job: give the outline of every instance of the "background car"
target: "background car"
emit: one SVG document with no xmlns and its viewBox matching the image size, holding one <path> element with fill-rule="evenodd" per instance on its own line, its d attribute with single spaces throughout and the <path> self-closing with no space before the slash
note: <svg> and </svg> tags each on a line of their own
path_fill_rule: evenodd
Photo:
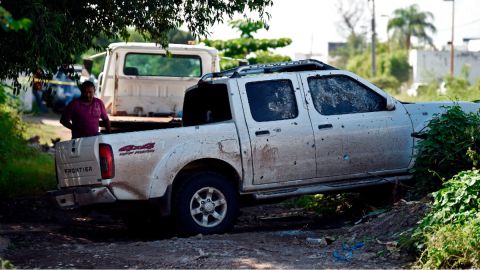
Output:
<svg viewBox="0 0 480 270">
<path fill-rule="evenodd" d="M 60 112 L 73 100 L 81 96 L 81 92 L 79 87 L 85 80 L 90 80 L 96 84 L 96 78 L 92 75 L 88 74 L 81 65 L 74 65 L 73 70 L 67 70 L 61 67 L 57 72 L 47 84 L 45 84 L 43 97 L 46 102 L 48 107 L 52 108 L 55 112 Z"/>
</svg>

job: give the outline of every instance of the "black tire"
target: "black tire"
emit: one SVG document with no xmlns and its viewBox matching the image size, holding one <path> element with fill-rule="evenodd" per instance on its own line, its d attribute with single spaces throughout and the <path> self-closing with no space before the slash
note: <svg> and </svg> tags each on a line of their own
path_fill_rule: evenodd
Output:
<svg viewBox="0 0 480 270">
<path fill-rule="evenodd" d="M 232 229 L 238 214 L 238 195 L 236 190 L 230 181 L 225 176 L 212 172 L 200 172 L 192 175 L 178 190 L 175 195 L 174 208 L 174 213 L 176 221 L 182 233 L 190 235 L 201 234 L 217 234 L 226 232 Z"/>
</svg>

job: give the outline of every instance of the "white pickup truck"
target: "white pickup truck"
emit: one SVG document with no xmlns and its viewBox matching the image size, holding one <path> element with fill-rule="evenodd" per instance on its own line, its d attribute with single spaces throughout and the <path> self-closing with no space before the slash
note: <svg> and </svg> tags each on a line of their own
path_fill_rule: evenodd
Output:
<svg viewBox="0 0 480 270">
<path fill-rule="evenodd" d="M 238 211 L 240 198 L 247 197 L 259 200 L 370 186 L 391 181 L 402 181 L 410 178 L 409 170 L 414 162 L 413 154 L 417 139 L 411 134 L 421 131 L 434 114 L 443 111 L 442 106 L 453 105 L 447 102 L 402 104 L 374 85 L 350 72 L 336 69 L 313 59 L 283 63 L 245 66 L 232 70 L 204 75 L 198 84 L 187 90 L 183 107 L 183 127 L 88 137 L 58 143 L 56 147 L 56 167 L 59 189 L 53 193 L 59 205 L 65 208 L 92 206 L 113 206 L 128 203 L 141 202 L 156 206 L 157 215 L 172 216 L 183 231 L 190 233 L 221 233 L 233 227 Z M 460 106 L 466 111 L 478 111 L 480 104 L 461 102 Z"/>
<path fill-rule="evenodd" d="M 100 74 L 97 96 L 104 102 L 110 117 L 112 128 L 122 131 L 141 130 L 179 126 L 181 117 L 185 90 L 189 87 L 194 85 L 205 74 L 220 71 L 218 51 L 214 48 L 198 45 L 169 44 L 169 48 L 165 49 L 154 43 L 124 42 L 110 44 L 106 53 L 104 68 Z M 92 56 L 97 57 L 103 54 Z"/>
</svg>

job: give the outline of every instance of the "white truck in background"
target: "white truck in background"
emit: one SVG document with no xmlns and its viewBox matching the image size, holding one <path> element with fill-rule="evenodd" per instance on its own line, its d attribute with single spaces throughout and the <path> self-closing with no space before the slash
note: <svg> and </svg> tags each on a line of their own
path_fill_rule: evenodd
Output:
<svg viewBox="0 0 480 270">
<path fill-rule="evenodd" d="M 107 51 L 103 70 L 99 76 L 97 91 L 97 97 L 103 101 L 109 114 L 113 129 L 121 131 L 147 130 L 152 129 L 179 126 L 182 113 L 183 102 L 185 91 L 188 87 L 195 85 L 202 76 L 208 73 L 216 72 L 220 70 L 218 50 L 201 45 L 190 45 L 172 44 L 166 49 L 155 43 L 122 42 L 110 44 Z"/>
</svg>

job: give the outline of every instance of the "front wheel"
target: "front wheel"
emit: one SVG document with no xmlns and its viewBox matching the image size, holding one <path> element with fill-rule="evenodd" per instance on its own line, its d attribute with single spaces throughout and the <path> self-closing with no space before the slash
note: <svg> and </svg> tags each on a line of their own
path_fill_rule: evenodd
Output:
<svg viewBox="0 0 480 270">
<path fill-rule="evenodd" d="M 226 177 L 212 172 L 205 172 L 192 175 L 180 188 L 176 194 L 175 209 L 175 215 L 180 227 L 182 231 L 188 234 L 209 234 L 224 233 L 232 228 L 238 213 L 238 196 L 234 187 Z"/>
</svg>

